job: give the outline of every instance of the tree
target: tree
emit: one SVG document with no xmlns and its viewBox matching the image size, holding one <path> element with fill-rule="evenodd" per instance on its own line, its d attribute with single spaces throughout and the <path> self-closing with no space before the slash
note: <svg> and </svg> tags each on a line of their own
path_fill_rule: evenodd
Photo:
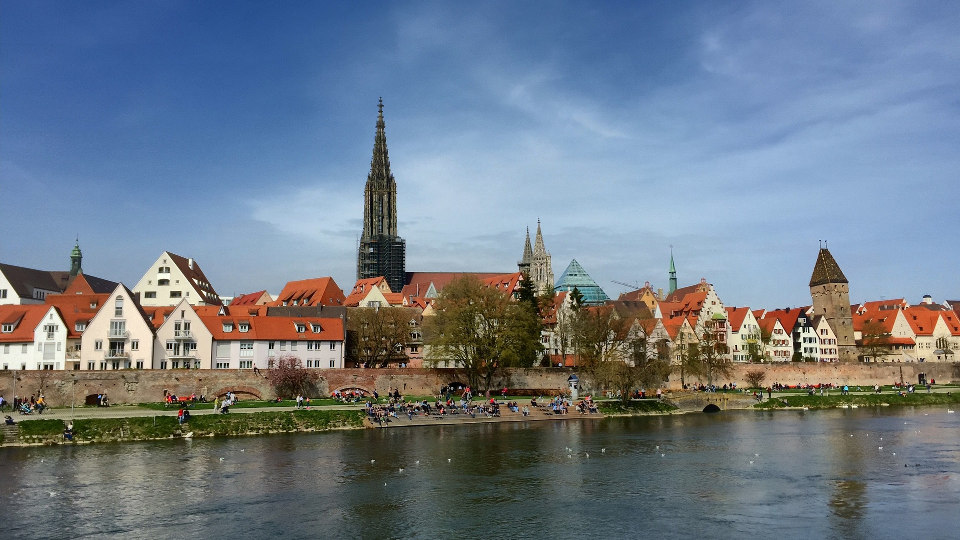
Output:
<svg viewBox="0 0 960 540">
<path fill-rule="evenodd" d="M 359 364 L 369 367 L 385 367 L 392 363 L 400 362 L 406 359 L 404 348 L 409 338 L 409 322 L 412 315 L 404 308 L 394 307 L 375 308 L 365 307 L 363 308 L 353 308 L 348 312 L 347 327 L 348 352 L 350 359 Z"/>
<path fill-rule="evenodd" d="M 580 309 L 575 311 L 572 326 L 572 338 L 574 350 L 578 357 L 578 366 L 589 372 L 595 370 L 625 339 L 628 329 L 625 320 L 617 316 L 613 309 L 607 306 L 598 306 Z"/>
<path fill-rule="evenodd" d="M 677 363 L 674 369 L 679 373 L 682 387 L 686 387 L 686 376 L 699 376 L 701 364 L 700 361 L 700 350 L 694 336 L 690 335 L 681 328 L 678 332 L 676 340 L 675 349 L 677 352 Z"/>
<path fill-rule="evenodd" d="M 749 388 L 763 388 L 763 382 L 766 376 L 766 371 L 761 369 L 745 371 L 744 378 L 746 379 Z"/>
<path fill-rule="evenodd" d="M 583 305 L 584 298 L 582 293 L 576 286 L 569 292 L 570 296 L 573 307 L 577 310 Z"/>
<path fill-rule="evenodd" d="M 889 353 L 891 344 L 891 334 L 886 332 L 882 322 L 875 319 L 869 319 L 864 322 L 862 329 L 861 349 L 863 356 L 868 357 L 874 361 L 883 356 Z"/>
<path fill-rule="evenodd" d="M 304 394 L 308 395 L 316 391 L 316 383 L 319 377 L 317 373 L 304 368 L 300 359 L 294 356 L 282 356 L 276 360 L 272 368 L 267 371 L 267 378 L 278 397 L 291 397 L 297 394 Z"/>
<path fill-rule="evenodd" d="M 473 276 L 464 276 L 454 280 L 444 287 L 435 304 L 435 316 L 425 319 L 424 334 L 429 358 L 433 360 L 452 360 L 472 387 L 478 389 L 489 389 L 503 367 L 514 366 L 531 366 L 542 349 L 539 337 L 540 320 L 528 306 L 521 305 L 495 289 L 484 286 Z"/>
<path fill-rule="evenodd" d="M 746 347 L 745 347 L 748 359 L 751 363 L 757 363 L 762 362 L 764 358 L 763 354 L 762 337 L 762 332 L 753 332 L 755 333 L 750 333 L 745 336 Z"/>
<path fill-rule="evenodd" d="M 727 357 L 728 347 L 719 339 L 721 330 L 716 326 L 714 321 L 707 321 L 701 337 L 698 349 L 700 366 L 698 372 L 701 377 L 706 377 L 708 384 L 713 384 L 715 379 L 722 377 L 729 377 L 731 370 L 731 360 Z"/>
</svg>

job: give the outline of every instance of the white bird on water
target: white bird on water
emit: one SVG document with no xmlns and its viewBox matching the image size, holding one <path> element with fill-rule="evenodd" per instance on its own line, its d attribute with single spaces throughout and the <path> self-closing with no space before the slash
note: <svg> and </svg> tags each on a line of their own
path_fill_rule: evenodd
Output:
<svg viewBox="0 0 960 540">
<path fill-rule="evenodd" d="M 452 462 L 452 459 L 450 458 L 447 459 L 448 463 Z"/>
<path fill-rule="evenodd" d="M 419 459 L 418 461 L 417 459 L 415 462 L 415 465 L 419 465 L 420 463 Z"/>
<path fill-rule="evenodd" d="M 371 459 L 370 462 L 371 464 L 375 463 L 376 460 L 375 459 Z"/>
<path fill-rule="evenodd" d="M 661 457 L 665 457 L 665 454 L 663 453 L 661 453 Z"/>
<path fill-rule="evenodd" d="M 221 456 L 219 459 L 220 462 L 223 462 L 224 460 L 223 456 L 222 458 Z"/>
<path fill-rule="evenodd" d="M 954 414 L 955 412 L 954 410 L 948 409 L 947 412 L 949 414 Z"/>
<path fill-rule="evenodd" d="M 404 472 L 404 468 L 400 467 L 399 469 L 399 473 L 403 473 Z"/>
<path fill-rule="evenodd" d="M 585 453 L 585 456 L 588 460 L 590 456 L 589 453 Z"/>
<path fill-rule="evenodd" d="M 601 451 L 601 453 L 605 453 L 606 449 L 604 448 L 602 448 Z"/>
</svg>

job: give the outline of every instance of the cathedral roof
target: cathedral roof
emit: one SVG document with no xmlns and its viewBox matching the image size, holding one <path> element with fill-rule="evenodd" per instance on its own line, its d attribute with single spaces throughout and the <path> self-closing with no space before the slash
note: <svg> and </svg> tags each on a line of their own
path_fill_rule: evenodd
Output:
<svg viewBox="0 0 960 540">
<path fill-rule="evenodd" d="M 839 266 L 827 248 L 821 248 L 819 252 L 815 267 L 809 285 L 811 287 L 832 283 L 848 283 Z"/>
<path fill-rule="evenodd" d="M 529 265 L 532 260 L 533 254 L 531 244 L 529 230 L 528 226 L 526 233 L 525 245 L 523 250 L 523 254 L 520 263 L 522 265 Z"/>
<path fill-rule="evenodd" d="M 583 296 L 583 302 L 586 304 L 600 304 L 610 299 L 607 295 L 593 279 L 574 258 L 564 272 L 555 287 L 555 291 L 572 291 L 575 287 Z"/>
</svg>

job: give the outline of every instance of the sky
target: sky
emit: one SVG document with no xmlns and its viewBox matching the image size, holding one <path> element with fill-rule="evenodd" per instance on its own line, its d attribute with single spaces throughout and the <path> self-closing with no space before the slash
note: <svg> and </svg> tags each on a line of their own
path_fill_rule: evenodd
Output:
<svg viewBox="0 0 960 540">
<path fill-rule="evenodd" d="M 513 272 L 522 254 L 525 231 L 540 222 L 557 280 L 574 257 L 612 298 L 644 282 L 667 289 L 671 246 L 681 287 L 707 278 L 726 305 L 773 309 L 810 304 L 808 282 L 823 239 L 850 282 L 851 302 L 902 297 L 915 304 L 927 293 L 937 301 L 960 298 L 960 12 L 951 1 L 659 2 L 453 2 L 149 1 L 89 2 L 0 0 L 0 262 L 49 270 L 68 270 L 70 250 L 79 237 L 85 273 L 134 285 L 164 250 L 195 259 L 222 297 L 266 289 L 276 294 L 287 281 L 331 275 L 346 290 L 354 283 L 364 186 L 371 162 L 378 100 L 382 96 L 391 168 L 397 182 L 399 234 L 407 241 L 407 271 Z"/>
</svg>

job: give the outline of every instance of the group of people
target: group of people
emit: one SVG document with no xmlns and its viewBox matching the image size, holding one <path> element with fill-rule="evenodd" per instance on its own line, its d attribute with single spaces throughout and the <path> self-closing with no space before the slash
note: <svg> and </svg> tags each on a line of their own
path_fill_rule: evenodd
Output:
<svg viewBox="0 0 960 540">
<path fill-rule="evenodd" d="M 43 393 L 39 393 L 39 398 L 32 394 L 29 399 L 21 398 L 15 396 L 12 405 L 12 410 L 19 412 L 21 414 L 31 414 L 35 412 L 42 415 L 43 410 L 47 407 Z M 0 411 L 3 411 L 9 404 L 1 394 L 0 397 Z"/>
<path fill-rule="evenodd" d="M 167 406 L 176 405 L 180 405 L 188 403 L 205 402 L 204 396 L 202 395 L 198 398 L 197 394 L 193 393 L 188 396 L 178 396 L 175 394 L 170 393 L 166 390 L 164 390 L 164 398 Z"/>
</svg>

